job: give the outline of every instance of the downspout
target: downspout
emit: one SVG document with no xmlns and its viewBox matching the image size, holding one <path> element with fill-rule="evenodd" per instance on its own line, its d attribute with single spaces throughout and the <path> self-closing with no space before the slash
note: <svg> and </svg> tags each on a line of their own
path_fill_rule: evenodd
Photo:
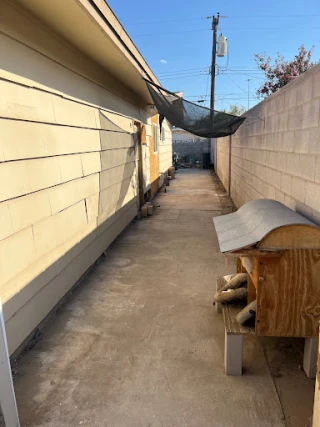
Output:
<svg viewBox="0 0 320 427">
<path fill-rule="evenodd" d="M 229 144 L 229 170 L 228 187 L 228 197 L 231 197 L 231 159 L 232 141 L 232 135 L 230 135 Z"/>
</svg>

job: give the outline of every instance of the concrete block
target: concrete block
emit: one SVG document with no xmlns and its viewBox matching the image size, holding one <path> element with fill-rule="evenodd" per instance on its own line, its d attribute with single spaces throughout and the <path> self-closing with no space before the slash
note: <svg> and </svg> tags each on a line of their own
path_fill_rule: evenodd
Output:
<svg viewBox="0 0 320 427">
<path fill-rule="evenodd" d="M 320 155 L 316 157 L 316 164 L 315 177 L 315 181 L 319 183 L 320 183 Z"/>
<path fill-rule="evenodd" d="M 285 91 L 284 92 L 284 109 L 287 110 L 297 105 L 297 91 L 292 87 L 287 87 Z"/>
<path fill-rule="evenodd" d="M 304 356 L 303 361 L 303 367 L 306 374 L 308 378 L 316 378 L 317 369 L 318 353 L 318 344 L 319 340 L 318 337 L 311 337 L 309 338 L 305 338 Z"/>
<path fill-rule="evenodd" d="M 286 153 L 278 152 L 277 153 L 276 162 L 274 166 L 272 167 L 276 167 L 279 171 L 286 171 L 286 163 L 287 159 L 286 157 Z"/>
<path fill-rule="evenodd" d="M 311 182 L 307 182 L 306 187 L 306 193 L 305 204 L 315 210 L 320 212 L 320 196 L 319 198 L 320 192 L 320 185 L 316 183 Z"/>
<path fill-rule="evenodd" d="M 278 130 L 281 132 L 287 132 L 288 130 L 289 112 L 287 111 L 283 111 L 279 113 L 279 121 Z"/>
<path fill-rule="evenodd" d="M 33 226 L 35 247 L 38 257 L 44 255 L 65 242 L 71 237 L 87 225 L 87 218 L 84 200 L 38 223 Z"/>
<path fill-rule="evenodd" d="M 314 127 L 307 130 L 308 134 L 309 142 L 308 146 L 309 154 L 320 154 L 320 136 L 319 127 Z"/>
<path fill-rule="evenodd" d="M 288 122 L 288 130 L 294 130 L 301 129 L 302 127 L 302 106 L 298 106 L 293 108 L 292 107 L 289 111 Z"/>
<path fill-rule="evenodd" d="M 306 181 L 297 177 L 292 177 L 292 191 L 291 193 L 292 197 L 303 204 L 305 202 L 306 192 Z"/>
<path fill-rule="evenodd" d="M 143 217 L 147 217 L 148 215 L 148 207 L 149 206 L 145 205 L 143 207 L 142 205 L 141 212 L 141 216 Z"/>
<path fill-rule="evenodd" d="M 312 93 L 314 98 L 316 98 L 320 97 L 320 75 L 319 71 L 318 71 L 314 73 L 312 77 Z"/>
<path fill-rule="evenodd" d="M 283 192 L 290 196 L 292 192 L 292 179 L 291 175 L 288 175 L 284 173 L 282 173 L 281 178 L 281 187 L 280 187 Z"/>
<path fill-rule="evenodd" d="M 293 152 L 296 153 L 308 153 L 309 149 L 309 133 L 308 129 L 302 129 L 298 130 L 294 130 L 293 148 Z"/>
<path fill-rule="evenodd" d="M 288 207 L 294 211 L 296 210 L 296 201 L 290 197 L 285 195 L 285 200 L 284 204 Z"/>
<path fill-rule="evenodd" d="M 32 231 L 32 227 L 27 228 L 5 239 L 0 242 L 0 270 L 1 272 L 0 285 L 2 285 L 28 266 L 37 258 Z"/>
<path fill-rule="evenodd" d="M 152 216 L 153 214 L 153 205 L 151 204 L 150 203 L 147 207 L 147 212 L 148 216 Z"/>
<path fill-rule="evenodd" d="M 287 154 L 286 163 L 286 172 L 289 174 L 297 176 L 298 175 L 299 167 L 299 155 L 294 153 L 289 153 Z"/>
<path fill-rule="evenodd" d="M 294 131 L 284 131 L 283 134 L 282 141 L 282 145 L 283 151 L 291 153 L 292 152 L 293 152 Z"/>
<path fill-rule="evenodd" d="M 275 187 L 274 187 L 270 185 L 268 185 L 267 194 L 265 195 L 264 193 L 263 195 L 270 199 L 275 199 L 276 197 L 276 191 Z M 259 191 L 258 188 L 257 190 Z"/>
<path fill-rule="evenodd" d="M 313 181 L 315 180 L 315 176 L 316 158 L 315 156 L 305 155 L 301 154 L 299 157 L 299 166 L 298 171 L 296 174 L 308 180 Z"/>
<path fill-rule="evenodd" d="M 312 76 L 308 75 L 304 75 L 299 81 L 299 82 L 295 87 L 289 88 L 292 90 L 296 91 L 296 99 L 297 105 L 306 103 L 306 102 L 310 101 L 313 97 L 313 81 Z"/>
<path fill-rule="evenodd" d="M 320 102 L 320 99 L 314 99 L 309 102 L 303 105 L 302 108 L 302 126 L 304 129 L 317 126 L 319 125 Z"/>
<path fill-rule="evenodd" d="M 284 204 L 285 202 L 285 196 L 283 192 L 279 190 L 276 190 L 275 199 L 276 200 Z"/>
<path fill-rule="evenodd" d="M 81 158 L 83 173 L 84 176 L 96 173 L 101 171 L 101 162 L 100 153 L 98 152 L 92 152 L 94 153 L 89 153 L 81 154 Z"/>
</svg>

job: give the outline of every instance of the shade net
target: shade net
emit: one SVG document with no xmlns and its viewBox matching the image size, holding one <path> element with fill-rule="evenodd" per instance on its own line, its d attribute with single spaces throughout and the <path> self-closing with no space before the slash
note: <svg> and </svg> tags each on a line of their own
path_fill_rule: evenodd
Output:
<svg viewBox="0 0 320 427">
<path fill-rule="evenodd" d="M 149 91 L 155 105 L 160 115 L 164 116 L 172 125 L 183 129 L 197 136 L 215 138 L 231 135 L 238 129 L 245 119 L 245 117 L 239 117 L 200 106 L 185 100 L 177 95 L 162 88 L 147 80 L 145 80 Z"/>
</svg>

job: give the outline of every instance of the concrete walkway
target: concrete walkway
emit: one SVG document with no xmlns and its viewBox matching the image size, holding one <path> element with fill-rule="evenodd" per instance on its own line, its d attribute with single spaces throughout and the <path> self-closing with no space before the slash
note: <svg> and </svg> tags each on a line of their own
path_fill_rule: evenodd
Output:
<svg viewBox="0 0 320 427">
<path fill-rule="evenodd" d="M 245 340 L 244 364 L 245 374 L 241 377 L 226 377 L 223 368 L 224 334 L 222 317 L 216 314 L 212 305 L 216 276 L 233 270 L 233 265 L 226 266 L 218 246 L 211 216 L 231 211 L 231 205 L 219 181 L 206 170 L 181 170 L 166 192 L 161 191 L 154 203 L 159 206 L 154 216 L 134 222 L 118 240 L 100 264 L 92 271 L 59 312 L 41 341 L 21 359 L 15 379 L 15 385 L 22 426 L 61 427 L 79 426 L 122 427 L 279 427 L 284 425 L 281 407 L 259 341 L 253 336 Z"/>
</svg>

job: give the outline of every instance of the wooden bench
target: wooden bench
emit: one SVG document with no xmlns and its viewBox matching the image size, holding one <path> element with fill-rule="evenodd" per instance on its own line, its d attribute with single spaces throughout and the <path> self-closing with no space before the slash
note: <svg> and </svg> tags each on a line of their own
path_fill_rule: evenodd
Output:
<svg viewBox="0 0 320 427">
<path fill-rule="evenodd" d="M 242 373 L 243 335 L 255 335 L 255 327 L 243 326 L 238 323 L 236 319 L 237 314 L 245 307 L 245 304 L 235 303 L 216 303 L 217 312 L 222 313 L 225 327 L 225 346 L 224 359 L 225 373 L 228 375 L 241 375 Z M 218 277 L 217 282 L 217 291 L 219 291 L 226 282 L 223 277 Z"/>
<path fill-rule="evenodd" d="M 320 317 L 320 228 L 315 224 L 280 203 L 273 200 L 254 200 L 246 204 L 234 213 L 214 218 L 215 225 L 221 251 L 228 256 L 237 257 L 237 272 L 246 272 L 248 276 L 248 303 L 257 300 L 255 331 L 256 336 L 277 337 L 305 337 L 305 347 L 303 363 L 304 370 L 309 378 L 315 378 L 316 371 L 318 340 L 318 328 Z M 217 311 L 225 310 L 221 306 L 217 306 Z M 217 287 L 221 281 L 221 277 L 217 282 Z M 238 336 L 244 335 L 238 331 Z"/>
</svg>

